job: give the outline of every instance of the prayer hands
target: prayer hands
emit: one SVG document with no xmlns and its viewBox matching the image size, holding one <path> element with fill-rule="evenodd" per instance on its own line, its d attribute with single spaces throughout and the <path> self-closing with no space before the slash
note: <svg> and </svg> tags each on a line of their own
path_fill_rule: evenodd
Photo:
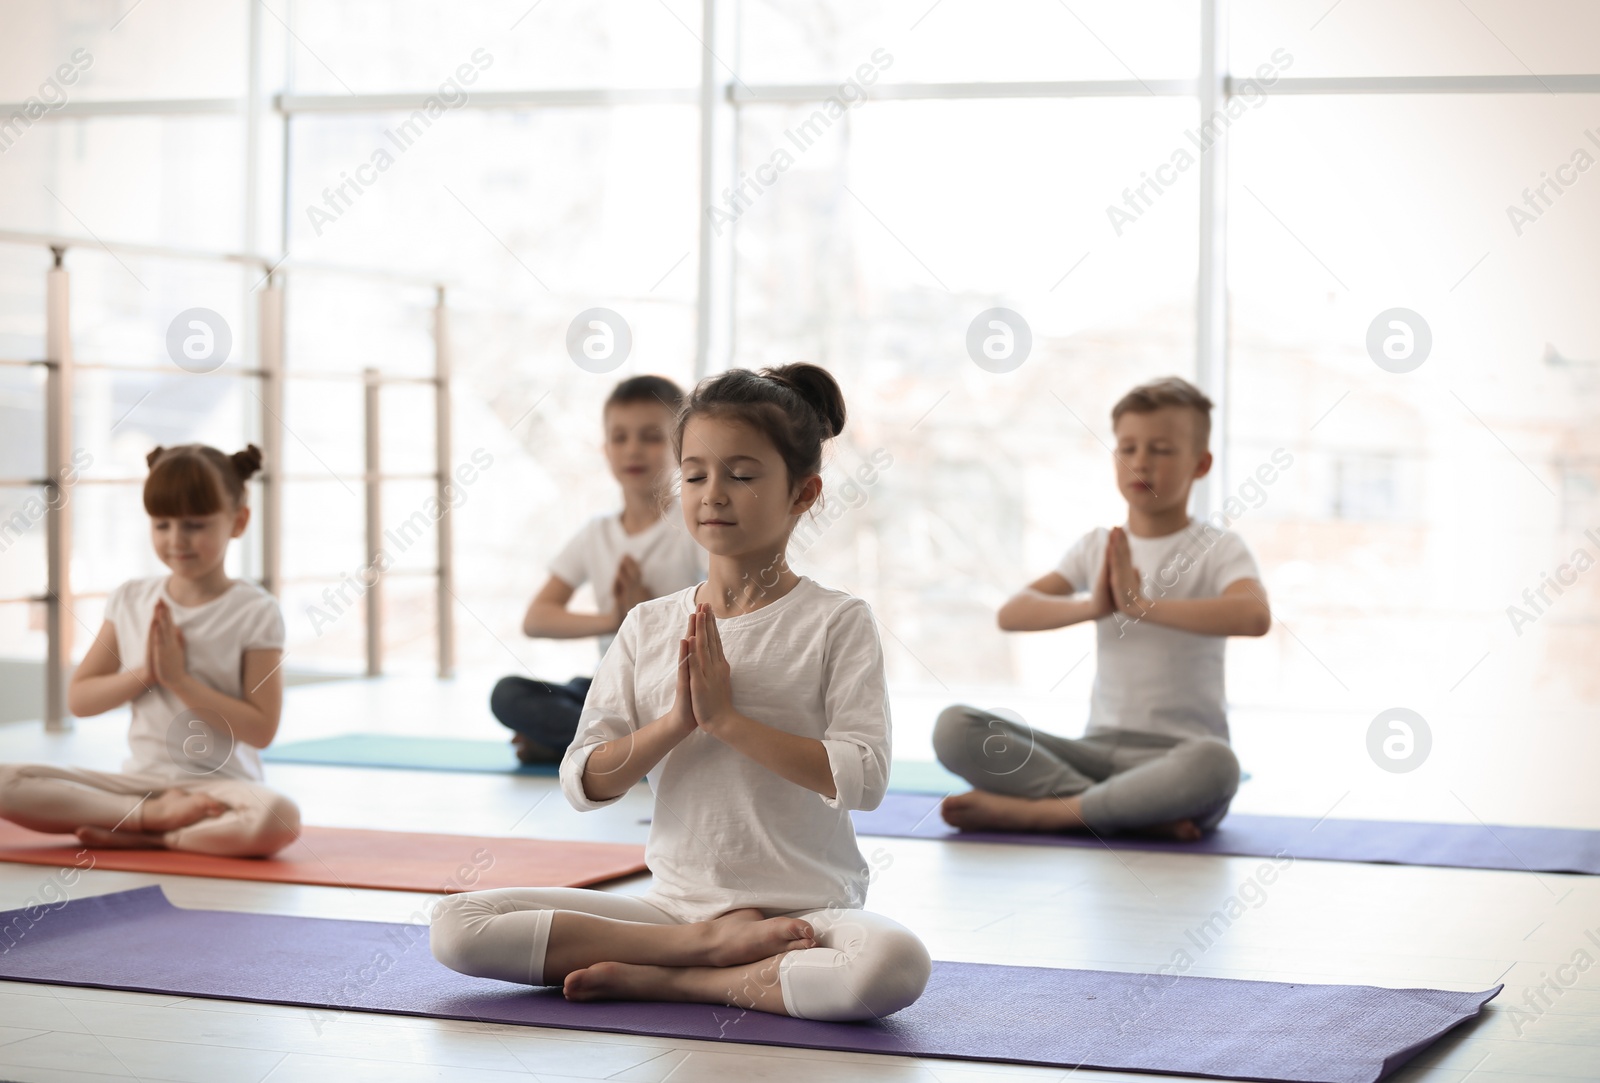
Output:
<svg viewBox="0 0 1600 1083">
<path fill-rule="evenodd" d="M 653 597 L 643 583 L 641 570 L 636 560 L 630 555 L 624 555 L 619 564 L 612 584 L 613 612 L 616 629 L 620 627 L 628 612 L 638 604 Z"/>
<path fill-rule="evenodd" d="M 688 624 L 687 637 L 680 640 L 675 696 L 670 715 L 674 723 L 685 736 L 699 729 L 693 707 L 690 668 L 693 661 L 692 646 L 696 623 L 696 614 L 691 614 Z"/>
<path fill-rule="evenodd" d="M 1090 600 L 1092 604 L 1091 618 L 1097 620 L 1111 615 L 1116 609 L 1112 593 L 1111 549 L 1109 542 L 1104 551 L 1101 566 L 1090 591 Z"/>
<path fill-rule="evenodd" d="M 691 620 L 691 637 L 680 646 L 680 653 L 687 649 L 687 670 L 694 719 L 700 728 L 715 735 L 734 714 L 731 698 L 731 668 L 725 657 L 714 617 L 708 605 L 700 604 Z"/>
<path fill-rule="evenodd" d="M 159 684 L 170 686 L 186 676 L 186 644 L 183 634 L 173 620 L 170 608 L 164 600 L 159 600 L 155 608 L 147 640 L 147 659 L 146 668 L 151 678 Z"/>
<path fill-rule="evenodd" d="M 1131 552 L 1126 532 L 1120 527 L 1112 527 L 1108 540 L 1106 558 L 1109 571 L 1111 600 L 1116 607 L 1129 616 L 1137 618 L 1143 616 L 1149 607 L 1149 603 L 1142 593 L 1142 580 L 1140 572 L 1132 563 Z"/>
</svg>

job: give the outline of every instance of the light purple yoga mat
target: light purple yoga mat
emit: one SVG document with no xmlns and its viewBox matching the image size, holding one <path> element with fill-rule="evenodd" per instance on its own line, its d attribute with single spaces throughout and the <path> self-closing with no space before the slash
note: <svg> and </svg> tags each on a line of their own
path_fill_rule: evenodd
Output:
<svg viewBox="0 0 1600 1083">
<path fill-rule="evenodd" d="M 1274 983 L 1197 977 L 936 962 L 928 990 L 916 1004 L 880 1022 L 824 1023 L 705 1005 L 567 1002 L 556 990 L 539 990 L 456 974 L 433 961 L 421 926 L 174 908 L 155 886 L 37 908 L 0 913 L 0 978 L 307 1006 L 316 1025 L 337 1024 L 328 1009 L 346 1009 L 563 1028 L 887 1054 L 1217 1076 L 1255 1080 L 1357 1083 L 1379 1080 L 1456 1025 L 1474 1017 L 1502 987 L 1476 992 Z"/>
<path fill-rule="evenodd" d="M 1600 874 L 1600 831 L 1555 828 L 1327 819 L 1230 814 L 1213 833 L 1196 842 L 1179 842 L 1138 837 L 958 831 L 944 822 L 938 811 L 941 796 L 889 793 L 876 811 L 852 813 L 857 834 L 942 840 L 1240 856 L 1269 856 L 1284 852 L 1301 859 L 1560 873 Z"/>
</svg>

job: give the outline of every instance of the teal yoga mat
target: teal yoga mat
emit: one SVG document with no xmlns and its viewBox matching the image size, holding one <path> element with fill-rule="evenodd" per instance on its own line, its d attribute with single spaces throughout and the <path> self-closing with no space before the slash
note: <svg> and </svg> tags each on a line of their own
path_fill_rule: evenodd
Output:
<svg viewBox="0 0 1600 1083">
<path fill-rule="evenodd" d="M 558 772 L 555 765 L 519 766 L 510 744 L 488 740 L 356 733 L 273 745 L 264 751 L 263 758 L 271 762 L 442 771 L 504 773 L 553 776 Z M 897 761 L 891 767 L 890 790 L 899 793 L 944 794 L 968 790 L 967 784 L 935 762 Z"/>
<path fill-rule="evenodd" d="M 464 772 L 509 773 L 552 776 L 558 773 L 555 764 L 520 765 L 509 742 L 467 739 L 351 733 L 331 737 L 275 744 L 263 751 L 263 758 L 271 762 Z"/>
</svg>

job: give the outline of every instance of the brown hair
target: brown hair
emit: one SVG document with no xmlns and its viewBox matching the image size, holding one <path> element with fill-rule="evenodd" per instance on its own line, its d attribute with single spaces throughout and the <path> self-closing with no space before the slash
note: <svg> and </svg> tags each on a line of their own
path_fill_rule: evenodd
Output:
<svg viewBox="0 0 1600 1083">
<path fill-rule="evenodd" d="M 744 422 L 764 435 L 774 444 L 786 466 L 791 492 L 803 477 L 820 473 L 822 444 L 842 431 L 847 413 L 839 385 L 825 369 L 808 363 L 797 363 L 754 371 L 737 367 L 702 381 L 692 390 L 678 416 L 673 436 L 674 456 L 682 461 L 682 437 L 689 418 L 705 416 Z"/>
<path fill-rule="evenodd" d="M 153 517 L 171 518 L 208 515 L 241 507 L 246 503 L 245 482 L 262 467 L 262 452 L 252 443 L 245 450 L 226 455 L 212 446 L 189 444 L 170 448 L 157 447 L 146 456 L 150 471 L 143 488 L 143 501 L 146 512 Z"/>
<path fill-rule="evenodd" d="M 643 375 L 629 378 L 618 383 L 605 401 L 603 413 L 613 406 L 638 402 L 657 402 L 676 414 L 681 407 L 684 396 L 682 389 L 672 380 L 657 375 Z"/>
<path fill-rule="evenodd" d="M 1124 413 L 1148 413 L 1164 407 L 1174 406 L 1192 409 L 1196 415 L 1196 434 L 1199 451 L 1208 451 L 1213 403 L 1199 388 L 1179 377 L 1171 376 L 1144 383 L 1132 389 L 1117 402 L 1112 411 L 1113 429 Z"/>
</svg>

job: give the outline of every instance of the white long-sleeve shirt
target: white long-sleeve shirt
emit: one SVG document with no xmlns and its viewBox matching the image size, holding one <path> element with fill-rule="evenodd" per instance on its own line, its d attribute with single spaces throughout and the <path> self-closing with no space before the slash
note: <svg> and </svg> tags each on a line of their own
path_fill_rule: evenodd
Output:
<svg viewBox="0 0 1600 1083">
<path fill-rule="evenodd" d="M 856 842 L 849 811 L 876 808 L 886 791 L 890 756 L 890 720 L 881 647 L 870 608 L 863 600 L 802 577 L 788 594 L 753 612 L 716 620 L 731 674 L 733 709 L 763 725 L 823 741 L 837 792 L 832 800 L 786 779 L 703 731 L 692 733 L 646 775 L 656 802 L 645 858 L 656 881 L 645 898 L 685 921 L 702 920 L 735 908 L 756 907 L 776 913 L 834 907 L 859 908 L 864 904 L 869 871 Z M 596 745 L 628 734 L 666 714 L 675 699 L 678 641 L 685 636 L 698 586 L 637 605 L 627 615 L 590 688 L 577 733 L 561 765 L 562 790 L 575 809 L 590 810 L 612 803 L 590 799 L 583 786 L 583 770 Z"/>
</svg>

